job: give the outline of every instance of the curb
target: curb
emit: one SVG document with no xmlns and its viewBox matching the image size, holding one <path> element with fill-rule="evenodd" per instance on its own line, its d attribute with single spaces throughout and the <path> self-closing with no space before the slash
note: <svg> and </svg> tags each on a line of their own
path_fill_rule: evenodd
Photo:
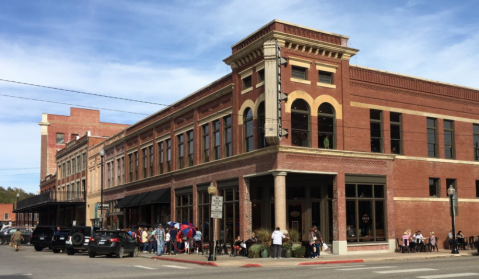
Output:
<svg viewBox="0 0 479 279">
<path fill-rule="evenodd" d="M 344 260 L 330 261 L 312 262 L 307 262 L 299 263 L 298 266 L 313 265 L 331 264 L 335 264 L 352 263 L 361 263 L 365 261 L 362 259 L 356 259 L 354 260 Z"/>
<path fill-rule="evenodd" d="M 239 267 L 243 267 L 248 268 L 251 267 L 262 267 L 262 265 L 258 264 L 246 264 Z"/>
<path fill-rule="evenodd" d="M 167 258 L 154 256 L 150 259 L 169 261 L 178 262 L 194 264 L 201 265 L 217 267 L 219 266 L 216 263 L 210 262 L 197 261 L 187 260 L 177 259 L 171 258 Z"/>
</svg>

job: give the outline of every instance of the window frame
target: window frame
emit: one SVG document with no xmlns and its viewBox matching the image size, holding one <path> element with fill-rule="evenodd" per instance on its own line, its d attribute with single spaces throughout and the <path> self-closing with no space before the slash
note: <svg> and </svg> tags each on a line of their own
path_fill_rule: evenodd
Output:
<svg viewBox="0 0 479 279">
<path fill-rule="evenodd" d="M 473 148 L 474 152 L 473 157 L 474 157 L 474 161 L 479 161 L 479 124 L 473 124 Z"/>
<path fill-rule="evenodd" d="M 403 141 L 402 136 L 403 138 L 402 131 L 402 113 L 398 113 L 396 112 L 390 111 L 390 137 L 391 153 L 400 155 L 403 154 L 403 147 L 402 145 Z M 393 126 L 395 127 L 399 127 L 399 139 L 393 139 Z M 399 122 L 391 120 L 393 115 L 394 114 L 398 115 L 399 119 Z M 397 144 L 394 144 L 394 142 L 398 142 L 397 147 L 399 148 L 398 152 L 393 152 L 393 148 Z"/>
<path fill-rule="evenodd" d="M 427 117 L 426 119 L 427 135 L 426 133 L 427 141 L 426 140 L 427 144 L 428 157 L 431 158 L 437 158 L 439 157 L 438 146 L 437 123 L 438 122 L 436 118 L 431 118 Z M 429 136 L 431 130 L 434 137 L 434 142 L 430 142 L 429 140 Z M 430 156 L 430 151 L 431 153 L 430 146 L 430 145 L 434 145 L 434 151 L 433 149 L 434 155 L 435 156 Z M 433 120 L 434 122 L 434 126 L 429 126 L 428 120 Z"/>
<path fill-rule="evenodd" d="M 320 139 L 323 134 L 331 137 L 332 145 L 330 143 L 329 149 L 336 149 L 336 115 L 334 107 L 331 103 L 323 102 L 318 108 L 317 118 L 318 132 L 318 148 L 325 148 L 324 139 L 321 141 Z M 321 117 L 326 118 L 332 119 L 332 124 L 333 122 L 332 128 L 333 132 L 321 131 L 320 128 L 321 123 L 320 119 Z M 319 111 L 322 105 L 323 105 L 325 104 L 329 105 L 332 111 L 332 114 L 328 113 L 324 113 Z"/>
<path fill-rule="evenodd" d="M 299 80 L 308 80 L 308 71 L 309 69 L 304 67 L 293 65 L 292 64 L 291 73 L 291 78 Z M 301 75 L 298 74 L 301 72 Z"/>
<path fill-rule="evenodd" d="M 322 84 L 334 85 L 334 73 L 332 72 L 318 70 L 318 82 Z M 321 77 L 322 75 L 325 76 L 327 75 L 329 79 L 329 82 L 327 82 L 321 81 Z"/>
<path fill-rule="evenodd" d="M 441 196 L 441 191 L 440 182 L 440 178 L 429 178 L 429 197 L 432 198 L 440 198 Z M 434 195 L 432 195 L 431 191 L 433 188 L 436 194 Z M 431 183 L 432 181 L 432 185 Z"/>
<path fill-rule="evenodd" d="M 146 147 L 142 149 L 143 164 L 142 169 L 142 177 L 143 179 L 147 177 L 148 161 L 148 148 Z"/>
<path fill-rule="evenodd" d="M 209 133 L 210 131 L 209 127 L 209 123 L 205 123 L 207 124 L 202 125 L 202 162 L 205 163 L 210 161 L 210 137 Z"/>
<path fill-rule="evenodd" d="M 307 147 L 311 147 L 311 109 L 308 103 L 303 99 L 295 99 L 291 106 L 291 135 L 292 139 L 291 140 L 291 144 L 294 146 Z M 307 130 L 304 130 L 297 128 L 294 127 L 294 123 L 293 118 L 294 118 L 294 114 L 296 114 L 306 116 L 307 122 Z M 294 136 L 295 132 L 307 133 L 307 146 L 303 145 L 303 142 L 301 142 L 301 145 L 296 145 L 294 142 Z M 307 108 L 307 111 L 299 109 L 295 109 L 294 104 L 299 101 L 304 102 Z"/>
<path fill-rule="evenodd" d="M 220 136 L 221 126 L 220 120 L 219 119 L 212 122 L 213 131 L 212 129 L 213 145 L 213 160 L 217 160 L 221 158 L 220 145 L 221 147 L 221 140 Z"/>
<path fill-rule="evenodd" d="M 443 120 L 444 136 L 444 146 L 445 158 L 448 159 L 455 159 L 455 135 L 454 137 L 455 124 L 453 120 Z M 446 139 L 446 135 L 449 134 L 450 132 L 451 145 L 449 146 L 450 150 L 449 151 L 447 150 Z M 446 128 L 446 123 L 450 123 L 451 124 L 450 128 Z"/>
<path fill-rule="evenodd" d="M 226 158 L 232 156 L 232 119 L 231 115 L 226 115 L 228 116 L 223 117 L 223 125 L 224 151 L 224 157 Z M 229 136 L 229 141 L 228 139 Z"/>
<path fill-rule="evenodd" d="M 177 160 L 178 160 L 177 164 L 177 168 L 179 169 L 183 169 L 184 167 L 184 134 L 181 134 L 177 135 Z"/>
<path fill-rule="evenodd" d="M 148 147 L 149 155 L 150 159 L 149 160 L 149 175 L 147 176 L 151 177 L 153 176 L 154 168 L 154 145 L 152 145 Z"/>
<path fill-rule="evenodd" d="M 383 115 L 383 111 L 379 110 L 370 109 L 370 131 L 371 147 L 370 151 L 373 153 L 384 153 L 384 143 L 383 124 L 383 119 L 384 119 Z M 376 124 L 379 124 L 380 133 L 380 137 L 374 136 L 373 135 L 373 131 L 372 126 Z M 379 151 L 374 151 L 373 148 L 373 141 L 377 141 L 375 140 L 379 140 Z M 378 112 L 380 117 L 380 120 L 372 118 L 372 113 L 374 112 Z"/>
<path fill-rule="evenodd" d="M 190 130 L 186 132 L 187 138 L 187 166 L 189 167 L 194 165 L 194 131 L 192 130 Z"/>
<path fill-rule="evenodd" d="M 243 117 L 243 142 L 244 152 L 249 152 L 254 150 L 254 117 L 253 112 L 251 108 L 247 108 L 244 110 Z M 248 135 L 248 130 L 249 126 L 251 129 L 251 135 Z M 248 114 L 250 113 L 252 114 L 249 118 Z"/>
<path fill-rule="evenodd" d="M 171 138 L 165 140 L 166 148 L 166 172 L 170 172 L 172 170 L 171 166 L 172 156 L 171 148 L 172 143 L 171 142 Z"/>
<path fill-rule="evenodd" d="M 158 158 L 159 156 L 158 163 L 158 174 L 163 174 L 164 168 L 164 143 L 165 142 L 161 141 L 157 143 L 158 149 Z"/>
<path fill-rule="evenodd" d="M 56 133 L 56 144 L 65 144 L 65 134 L 63 133 Z"/>
</svg>

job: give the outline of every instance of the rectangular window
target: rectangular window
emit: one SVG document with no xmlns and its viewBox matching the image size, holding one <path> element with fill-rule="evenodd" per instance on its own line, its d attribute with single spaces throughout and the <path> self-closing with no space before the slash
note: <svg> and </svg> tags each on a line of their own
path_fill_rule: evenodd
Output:
<svg viewBox="0 0 479 279">
<path fill-rule="evenodd" d="M 189 166 L 193 166 L 194 164 L 194 135 L 193 130 L 187 132 L 187 139 L 188 143 L 187 144 L 188 151 L 187 165 Z"/>
<path fill-rule="evenodd" d="M 190 222 L 187 220 L 192 220 L 193 216 L 193 198 L 191 192 L 190 194 L 186 194 L 178 195 L 176 197 L 176 221 L 181 223 L 184 222 Z"/>
<path fill-rule="evenodd" d="M 138 180 L 138 174 L 139 160 L 138 151 L 137 151 L 135 152 L 134 153 L 135 162 L 134 171 L 134 180 Z"/>
<path fill-rule="evenodd" d="M 121 158 L 121 173 L 122 175 L 121 184 L 125 183 L 125 162 L 124 158 L 125 157 Z"/>
<path fill-rule="evenodd" d="M 453 159 L 455 158 L 454 145 L 454 122 L 450 120 L 444 120 L 444 138 L 445 158 L 448 159 Z"/>
<path fill-rule="evenodd" d="M 164 146 L 163 142 L 159 142 L 158 145 L 159 163 L 158 170 L 158 174 L 162 174 L 163 173 L 164 157 Z"/>
<path fill-rule="evenodd" d="M 66 176 L 66 166 L 64 162 L 62 165 L 62 178 L 65 178 Z"/>
<path fill-rule="evenodd" d="M 262 70 L 260 70 L 256 73 L 258 73 L 258 83 L 259 83 L 263 82 L 265 77 L 265 72 L 263 68 Z"/>
<path fill-rule="evenodd" d="M 121 159 L 117 159 L 117 179 L 116 184 L 118 187 L 121 183 Z"/>
<path fill-rule="evenodd" d="M 74 157 L 72 160 L 72 174 L 75 174 L 76 172 L 76 160 Z"/>
<path fill-rule="evenodd" d="M 241 232 L 241 227 L 239 211 L 239 194 L 238 187 L 230 187 L 232 188 L 218 189 L 218 195 L 224 197 L 223 210 L 223 215 L 226 218 L 218 219 L 219 226 L 219 230 L 224 232 L 224 239 L 230 242 L 238 236 L 238 232 Z"/>
<path fill-rule="evenodd" d="M 302 79 L 303 80 L 307 80 L 307 68 L 300 67 L 296 66 L 292 66 L 292 78 Z"/>
<path fill-rule="evenodd" d="M 81 160 L 80 156 L 77 156 L 77 160 L 76 158 L 77 162 L 77 170 L 79 173 L 82 169 L 81 168 Z"/>
<path fill-rule="evenodd" d="M 436 178 L 429 178 L 429 196 L 432 197 L 440 197 L 440 180 Z"/>
<path fill-rule="evenodd" d="M 331 84 L 333 84 L 333 73 L 329 72 L 320 71 L 318 72 L 319 76 L 319 79 L 318 79 L 320 83 Z"/>
<path fill-rule="evenodd" d="M 129 156 L 129 182 L 133 181 L 133 154 L 129 154 L 128 156 Z"/>
<path fill-rule="evenodd" d="M 149 154 L 150 158 L 149 167 L 149 175 L 150 177 L 153 176 L 154 157 L 153 146 L 153 145 L 149 147 Z"/>
<path fill-rule="evenodd" d="M 143 163 L 142 174 L 142 178 L 146 178 L 147 177 L 148 161 L 148 150 L 149 149 L 146 148 L 142 149 Z"/>
<path fill-rule="evenodd" d="M 219 120 L 212 122 L 213 126 L 213 156 L 214 160 L 220 159 L 220 122 Z"/>
<path fill-rule="evenodd" d="M 167 139 L 169 140 L 166 140 L 167 153 L 166 168 L 166 172 L 170 172 L 171 170 L 171 139 Z"/>
<path fill-rule="evenodd" d="M 56 136 L 56 144 L 62 144 L 66 143 L 64 141 L 64 134 L 62 133 L 57 133 Z"/>
<path fill-rule="evenodd" d="M 224 151 L 225 153 L 224 157 L 228 157 L 232 156 L 232 134 L 231 119 L 231 115 L 230 115 L 223 118 L 224 132 L 224 140 L 225 149 Z"/>
<path fill-rule="evenodd" d="M 71 173 L 71 163 L 69 160 L 67 163 L 67 175 L 70 175 Z"/>
<path fill-rule="evenodd" d="M 184 166 L 184 135 L 182 134 L 177 136 L 178 145 L 176 146 L 178 147 L 177 151 L 178 155 L 177 157 L 178 161 L 177 163 L 178 169 L 182 169 Z"/>
<path fill-rule="evenodd" d="M 251 76 L 247 76 L 249 77 L 246 77 L 242 79 L 243 83 L 242 91 L 243 90 L 248 89 L 248 88 L 252 87 L 252 83 Z"/>
<path fill-rule="evenodd" d="M 474 153 L 474 159 L 475 161 L 479 161 L 479 124 L 473 124 L 473 135 Z"/>
<path fill-rule="evenodd" d="M 111 164 L 109 163 L 107 163 L 107 187 L 109 188 L 111 185 Z"/>
<path fill-rule="evenodd" d="M 479 180 L 476 180 L 475 182 L 476 194 L 476 198 L 479 198 Z"/>
<path fill-rule="evenodd" d="M 86 168 L 86 153 L 83 153 L 82 156 L 82 170 L 85 170 Z"/>
<path fill-rule="evenodd" d="M 210 211 L 210 198 L 209 194 L 205 191 L 198 192 L 198 202 L 197 200 L 198 207 L 197 211 L 198 217 L 198 224 L 199 228 L 198 228 L 202 233 L 203 238 L 203 242 L 211 241 L 210 240 L 209 225 Z"/>
<path fill-rule="evenodd" d="M 8 217 L 8 213 L 4 213 L 4 220 L 8 220 L 9 218 Z"/>
<path fill-rule="evenodd" d="M 396 154 L 402 154 L 402 136 L 401 127 L 402 117 L 401 113 L 390 112 L 390 126 L 391 148 L 391 153 Z"/>
<path fill-rule="evenodd" d="M 209 162 L 209 148 L 210 144 L 209 137 L 209 124 L 206 124 L 202 126 L 203 138 L 203 143 L 202 141 L 203 147 L 203 159 L 202 157 L 203 162 Z"/>
<path fill-rule="evenodd" d="M 370 125 L 371 147 L 371 152 L 375 152 L 379 153 L 383 152 L 382 126 L 382 111 L 376 110 L 372 110 L 371 108 L 370 113 Z"/>
<path fill-rule="evenodd" d="M 427 135 L 428 153 L 428 157 L 429 157 L 433 158 L 438 157 L 437 142 L 437 119 L 431 118 L 427 118 Z"/>
</svg>

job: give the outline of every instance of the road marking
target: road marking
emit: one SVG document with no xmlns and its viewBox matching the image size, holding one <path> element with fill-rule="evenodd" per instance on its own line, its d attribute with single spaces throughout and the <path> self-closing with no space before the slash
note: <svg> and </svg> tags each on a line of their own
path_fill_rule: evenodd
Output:
<svg viewBox="0 0 479 279">
<path fill-rule="evenodd" d="M 367 267 L 349 268 L 335 269 L 338 270 L 345 271 L 360 270 L 375 269 L 392 268 L 396 268 L 396 266 L 378 266 L 376 267 Z"/>
<path fill-rule="evenodd" d="M 422 276 L 416 277 L 419 278 L 427 279 L 442 278 L 453 278 L 460 277 L 475 276 L 479 275 L 479 273 L 456 273 L 454 274 L 446 274 L 438 275 Z"/>
<path fill-rule="evenodd" d="M 134 267 L 146 269 L 151 270 L 156 270 L 156 268 L 147 267 L 138 265 L 135 265 Z"/>
<path fill-rule="evenodd" d="M 179 266 L 173 265 L 163 265 L 163 267 L 167 267 L 181 269 L 189 269 L 191 268 Z"/>
<path fill-rule="evenodd" d="M 399 270 L 381 271 L 375 271 L 375 273 L 382 274 L 402 273 L 418 272 L 429 271 L 434 271 L 439 269 L 421 268 L 419 269 L 403 269 Z"/>
<path fill-rule="evenodd" d="M 316 267 L 313 269 L 330 269 L 339 268 L 356 267 L 362 267 L 367 265 L 332 265 L 332 266 Z"/>
</svg>

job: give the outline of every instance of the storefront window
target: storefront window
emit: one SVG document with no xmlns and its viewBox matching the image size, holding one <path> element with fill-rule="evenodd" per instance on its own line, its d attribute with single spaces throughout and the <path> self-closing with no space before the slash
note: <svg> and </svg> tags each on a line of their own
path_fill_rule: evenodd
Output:
<svg viewBox="0 0 479 279">
<path fill-rule="evenodd" d="M 188 193 L 190 194 L 186 194 L 178 195 L 176 197 L 176 222 L 182 223 L 183 222 L 193 222 L 192 217 L 193 217 L 192 210 L 192 203 L 193 205 L 192 197 L 192 193 Z"/>
<path fill-rule="evenodd" d="M 347 242 L 365 242 L 384 241 L 386 240 L 385 223 L 385 212 L 384 185 L 356 184 L 346 184 L 346 211 L 347 233 Z"/>
<path fill-rule="evenodd" d="M 198 192 L 198 228 L 202 233 L 204 243 L 210 241 L 210 235 L 209 231 L 210 223 L 210 218 L 209 214 L 210 210 L 210 197 L 206 190 L 202 192 Z"/>
<path fill-rule="evenodd" d="M 225 241 L 227 243 L 231 243 L 239 234 L 240 230 L 239 207 L 239 196 L 238 187 L 232 187 L 234 188 L 218 189 L 218 195 L 224 197 L 223 219 L 219 219 L 219 225 L 220 239 Z"/>
</svg>

